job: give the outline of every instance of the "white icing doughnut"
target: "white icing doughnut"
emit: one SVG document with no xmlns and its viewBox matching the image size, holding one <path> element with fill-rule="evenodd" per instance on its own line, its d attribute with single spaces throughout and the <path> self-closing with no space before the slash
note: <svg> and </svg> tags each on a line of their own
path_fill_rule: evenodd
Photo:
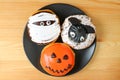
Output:
<svg viewBox="0 0 120 80">
<path fill-rule="evenodd" d="M 74 15 L 67 17 L 64 22 L 62 26 L 62 30 L 61 35 L 63 42 L 69 45 L 73 48 L 78 50 L 79 49 L 84 49 L 90 46 L 93 42 L 95 38 L 95 31 L 96 33 L 95 27 L 92 23 L 90 18 L 88 16 L 84 15 Z M 69 35 L 69 31 L 72 25 L 72 23 L 68 20 L 71 18 L 75 18 L 79 20 L 80 22 L 80 24 L 90 26 L 92 29 L 93 27 L 94 32 L 92 33 L 88 33 L 86 38 L 85 41 L 80 42 L 80 40 L 84 40 L 84 37 L 82 36 L 79 41 L 79 42 L 74 41 L 75 38 L 71 39 L 70 39 Z M 74 34 L 76 33 L 71 32 L 70 31 L 70 35 L 73 37 L 77 36 Z M 83 25 L 82 27 L 84 27 Z"/>
<path fill-rule="evenodd" d="M 30 17 L 27 25 L 29 30 L 29 34 L 31 38 L 32 41 L 36 43 L 48 43 L 53 41 L 57 39 L 60 33 L 60 28 L 59 21 L 56 15 L 48 12 L 49 13 L 45 12 L 41 12 L 39 13 L 38 13 Z"/>
</svg>

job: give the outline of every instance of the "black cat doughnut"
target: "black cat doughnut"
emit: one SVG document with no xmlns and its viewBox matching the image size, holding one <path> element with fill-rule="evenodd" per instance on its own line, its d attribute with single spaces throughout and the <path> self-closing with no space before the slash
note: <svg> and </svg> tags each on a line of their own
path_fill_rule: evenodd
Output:
<svg viewBox="0 0 120 80">
<path fill-rule="evenodd" d="M 62 28 L 61 36 L 64 43 L 68 44 L 70 46 L 74 49 L 78 50 L 80 49 L 84 49 L 90 46 L 94 41 L 96 36 L 95 34 L 96 30 L 94 25 L 93 24 L 92 25 L 91 18 L 85 15 L 74 15 L 67 17 L 63 23 Z"/>
</svg>

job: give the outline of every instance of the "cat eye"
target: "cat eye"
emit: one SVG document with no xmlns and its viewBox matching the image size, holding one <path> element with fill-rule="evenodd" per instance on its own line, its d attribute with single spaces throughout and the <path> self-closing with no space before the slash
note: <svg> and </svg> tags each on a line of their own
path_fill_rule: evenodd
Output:
<svg viewBox="0 0 120 80">
<path fill-rule="evenodd" d="M 74 32 L 70 32 L 71 37 L 74 38 L 75 37 L 75 33 Z"/>
<path fill-rule="evenodd" d="M 55 53 L 52 53 L 51 58 L 56 58 L 56 57 Z"/>
<path fill-rule="evenodd" d="M 85 39 L 82 35 L 80 38 L 80 41 L 84 41 Z"/>
<path fill-rule="evenodd" d="M 77 28 L 80 29 L 82 28 L 78 26 Z"/>
<path fill-rule="evenodd" d="M 68 55 L 64 55 L 63 59 L 66 60 L 68 59 Z"/>
</svg>

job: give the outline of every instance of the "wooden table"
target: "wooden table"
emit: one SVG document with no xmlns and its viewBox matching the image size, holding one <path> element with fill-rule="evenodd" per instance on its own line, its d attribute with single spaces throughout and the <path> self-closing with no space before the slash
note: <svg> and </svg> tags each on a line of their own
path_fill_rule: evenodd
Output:
<svg viewBox="0 0 120 80">
<path fill-rule="evenodd" d="M 90 0 L 92 1 L 84 0 L 0 0 L 0 80 L 120 80 L 120 0 Z M 94 55 L 92 59 L 86 67 L 80 71 L 72 75 L 63 77 L 54 77 L 46 75 L 37 70 L 29 61 L 26 56 L 23 47 L 23 34 L 26 22 L 27 22 L 29 16 L 35 11 L 45 5 L 53 3 L 57 3 L 56 2 L 62 3 L 62 2 L 70 4 L 82 9 L 85 12 L 91 17 L 93 22 L 96 26 L 97 32 L 97 47 Z"/>
</svg>

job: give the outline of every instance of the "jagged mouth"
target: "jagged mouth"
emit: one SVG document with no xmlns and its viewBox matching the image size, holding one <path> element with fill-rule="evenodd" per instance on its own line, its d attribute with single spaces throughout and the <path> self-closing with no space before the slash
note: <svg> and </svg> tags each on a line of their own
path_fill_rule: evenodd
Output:
<svg viewBox="0 0 120 80">
<path fill-rule="evenodd" d="M 62 73 L 66 71 L 72 67 L 71 63 L 70 65 L 69 63 L 66 69 L 65 67 L 63 70 L 55 70 L 49 66 L 46 66 L 46 68 L 47 68 L 54 73 Z"/>
</svg>

